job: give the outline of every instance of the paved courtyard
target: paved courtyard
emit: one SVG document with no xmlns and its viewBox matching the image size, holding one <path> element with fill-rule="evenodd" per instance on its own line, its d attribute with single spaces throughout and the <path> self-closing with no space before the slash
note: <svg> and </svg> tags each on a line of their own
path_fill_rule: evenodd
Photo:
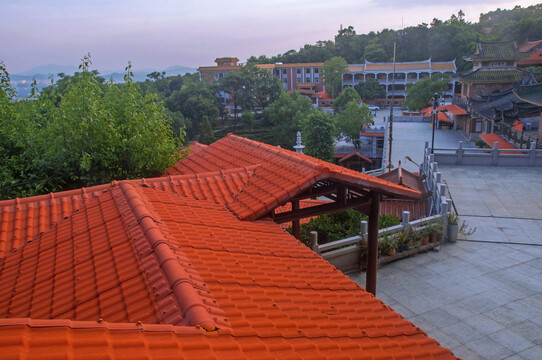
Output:
<svg viewBox="0 0 542 360">
<path fill-rule="evenodd" d="M 542 191 L 542 168 L 456 167 L 457 166 L 440 167 L 461 219 L 478 230 L 467 239 L 442 246 L 438 252 L 433 251 L 387 265 L 378 270 L 377 297 L 407 318 L 460 357 L 467 359 L 542 359 Z M 408 154 L 416 163 L 422 160 L 424 141 L 430 140 L 431 132 L 429 124 L 417 123 L 397 123 L 394 127 L 394 163 Z M 456 132 L 437 129 L 436 147 L 455 147 L 461 138 Z M 351 278 L 364 287 L 365 273 L 351 274 Z"/>
</svg>

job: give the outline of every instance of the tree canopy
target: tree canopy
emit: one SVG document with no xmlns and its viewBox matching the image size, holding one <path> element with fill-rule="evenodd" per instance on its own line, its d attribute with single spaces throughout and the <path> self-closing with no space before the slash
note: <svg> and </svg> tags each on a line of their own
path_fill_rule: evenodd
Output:
<svg viewBox="0 0 542 360">
<path fill-rule="evenodd" d="M 342 113 L 348 103 L 353 102 L 359 103 L 361 99 L 359 93 L 351 87 L 346 87 L 338 97 L 334 100 L 333 105 L 334 113 Z"/>
<path fill-rule="evenodd" d="M 84 186 L 90 186 L 130 178 L 154 176 L 161 173 L 178 158 L 179 143 L 172 135 L 165 109 L 157 97 L 151 93 L 143 94 L 137 84 L 132 82 L 131 66 L 127 66 L 124 84 L 102 83 L 90 72 L 90 56 L 85 56 L 82 62 L 79 73 L 72 77 L 68 86 L 64 89 L 53 87 L 44 93 L 22 101 L 10 101 L 15 93 L 9 82 L 9 75 L 4 66 L 0 66 L 0 149 L 3 155 L 0 159 L 0 198 L 34 195 Z M 62 96 L 58 95 L 57 91 L 63 91 Z"/>
<path fill-rule="evenodd" d="M 297 51 L 292 49 L 284 53 L 269 57 L 262 55 L 258 57 L 251 57 L 247 62 L 254 63 L 271 63 L 282 62 L 287 63 L 324 62 L 338 56 L 343 58 L 350 64 L 362 63 L 366 60 L 375 62 L 390 61 L 393 57 L 393 42 L 397 43 L 396 56 L 397 61 L 417 61 L 426 60 L 430 58 L 434 61 L 450 61 L 456 59 L 458 70 L 462 71 L 470 69 L 472 64 L 463 60 L 463 57 L 473 53 L 477 41 L 501 41 L 514 40 L 521 43 L 527 40 L 535 40 L 542 39 L 542 4 L 537 4 L 523 8 L 519 6 L 509 10 L 503 10 L 499 9 L 480 15 L 479 22 L 473 23 L 465 21 L 465 13 L 461 10 L 444 20 L 435 18 L 430 24 L 424 23 L 414 26 L 407 27 L 398 31 L 387 29 L 376 32 L 372 31 L 366 34 L 358 34 L 352 25 L 339 30 L 333 41 L 325 40 L 320 40 L 313 44 L 306 44 Z"/>
<path fill-rule="evenodd" d="M 379 98 L 386 98 L 386 91 L 385 86 L 380 85 L 378 81 L 374 78 L 370 78 L 364 81 L 366 82 L 361 82 L 353 87 L 358 93 L 363 100 L 367 100 Z"/>
<path fill-rule="evenodd" d="M 329 97 L 335 98 L 341 90 L 342 84 L 342 74 L 347 71 L 348 64 L 344 58 L 340 57 L 334 57 L 324 62 L 324 83 L 326 88 L 326 92 Z"/>
<path fill-rule="evenodd" d="M 282 92 L 278 99 L 269 106 L 263 113 L 265 122 L 273 128 L 272 133 L 272 144 L 280 146 L 287 149 L 292 149 L 295 143 L 297 131 L 301 131 L 301 125 L 302 121 L 313 109 L 310 99 L 301 95 L 297 92 L 290 93 Z"/>
<path fill-rule="evenodd" d="M 441 96 L 446 89 L 448 88 L 449 78 L 445 76 L 441 77 L 435 77 L 424 79 L 412 85 L 407 88 L 407 98 L 403 105 L 406 108 L 411 111 L 419 110 L 427 106 L 435 93 Z"/>
<path fill-rule="evenodd" d="M 363 124 L 366 124 L 372 121 L 373 117 L 367 105 L 363 104 L 361 107 L 357 102 L 353 101 L 346 105 L 345 109 L 342 113 L 335 115 L 336 121 L 336 126 L 339 134 L 345 137 L 347 141 L 353 142 L 356 148 L 360 148 L 360 132 Z"/>
<path fill-rule="evenodd" d="M 312 111 L 302 122 L 302 135 L 303 145 L 305 146 L 304 153 L 311 156 L 327 161 L 331 161 L 334 153 L 334 138 L 335 128 L 333 120 L 327 113 L 320 111 Z"/>
</svg>

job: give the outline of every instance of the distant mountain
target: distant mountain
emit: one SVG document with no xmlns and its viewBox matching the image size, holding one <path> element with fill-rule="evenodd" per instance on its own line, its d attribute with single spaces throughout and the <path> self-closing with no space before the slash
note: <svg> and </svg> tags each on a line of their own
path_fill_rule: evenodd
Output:
<svg viewBox="0 0 542 360">
<path fill-rule="evenodd" d="M 179 75 L 184 75 L 187 73 L 194 73 L 198 70 L 197 69 L 179 65 L 176 65 L 169 67 L 164 70 L 166 72 L 166 76 Z"/>
<path fill-rule="evenodd" d="M 71 76 L 74 72 L 78 71 L 78 68 L 74 66 L 67 66 L 52 64 L 47 65 L 38 66 L 24 72 L 16 74 L 17 75 L 29 76 L 40 75 L 45 75 L 46 78 L 49 75 L 55 75 L 55 76 L 59 73 L 64 73 Z"/>
</svg>

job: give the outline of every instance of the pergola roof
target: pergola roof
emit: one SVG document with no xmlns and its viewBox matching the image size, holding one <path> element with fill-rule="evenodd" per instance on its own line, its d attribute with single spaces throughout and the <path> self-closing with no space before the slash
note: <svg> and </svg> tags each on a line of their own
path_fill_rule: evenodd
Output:
<svg viewBox="0 0 542 360">
<path fill-rule="evenodd" d="M 273 210 L 291 200 L 334 194 L 341 203 L 336 202 L 334 207 L 326 205 L 297 211 L 298 219 L 316 215 L 309 210 L 329 212 L 368 204 L 366 196 L 370 191 L 394 198 L 418 199 L 422 196 L 419 192 L 355 171 L 301 154 L 229 134 L 227 136 L 204 149 L 181 160 L 166 170 L 166 174 L 185 174 L 214 171 L 247 166 L 257 166 L 250 181 L 234 199 L 227 203 L 227 207 L 241 219 L 253 220 L 268 216 L 273 216 Z M 280 222 L 295 220 L 295 213 L 294 218 L 274 219 Z M 348 192 L 347 188 L 353 191 Z"/>
</svg>

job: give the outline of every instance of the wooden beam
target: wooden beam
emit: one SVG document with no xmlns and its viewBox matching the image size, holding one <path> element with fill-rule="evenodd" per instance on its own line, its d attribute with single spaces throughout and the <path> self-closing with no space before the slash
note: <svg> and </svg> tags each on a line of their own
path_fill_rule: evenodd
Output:
<svg viewBox="0 0 542 360">
<path fill-rule="evenodd" d="M 296 196 L 291 199 L 294 200 L 301 200 L 303 199 L 316 197 L 323 196 L 336 193 L 337 189 L 337 184 L 333 184 L 331 185 L 325 185 L 311 188 Z"/>
<path fill-rule="evenodd" d="M 274 222 L 281 223 L 288 222 L 299 219 L 307 218 L 320 215 L 347 209 L 353 208 L 357 208 L 369 202 L 371 198 L 365 197 L 361 198 L 349 199 L 343 204 L 337 202 L 329 203 L 311 207 L 275 214 Z"/>
<path fill-rule="evenodd" d="M 372 191 L 369 216 L 368 227 L 368 240 L 367 261 L 366 284 L 366 290 L 376 296 L 376 283 L 378 259 L 378 226 L 380 207 L 380 194 Z"/>
<path fill-rule="evenodd" d="M 295 238 L 299 239 L 301 238 L 300 229 L 300 221 L 301 220 L 297 219 L 292 221 L 292 234 Z M 299 200 L 295 200 L 291 202 L 292 213 L 293 212 L 295 212 L 299 210 Z"/>
</svg>

